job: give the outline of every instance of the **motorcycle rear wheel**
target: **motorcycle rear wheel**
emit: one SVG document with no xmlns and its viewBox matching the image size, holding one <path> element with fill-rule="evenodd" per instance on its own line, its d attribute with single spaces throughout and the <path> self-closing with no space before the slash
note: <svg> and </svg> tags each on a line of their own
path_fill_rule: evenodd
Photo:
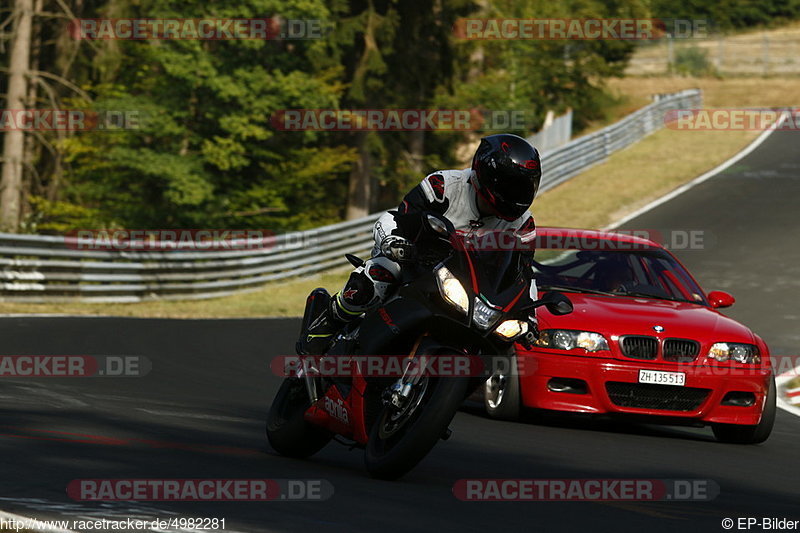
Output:
<svg viewBox="0 0 800 533">
<path fill-rule="evenodd" d="M 316 453 L 329 443 L 333 436 L 331 432 L 311 424 L 304 419 L 304 414 L 310 405 L 310 401 L 305 385 L 300 378 L 290 377 L 284 380 L 272 404 L 267 418 L 266 429 L 266 435 L 271 447 L 281 455 L 297 458 L 306 458 Z"/>
</svg>

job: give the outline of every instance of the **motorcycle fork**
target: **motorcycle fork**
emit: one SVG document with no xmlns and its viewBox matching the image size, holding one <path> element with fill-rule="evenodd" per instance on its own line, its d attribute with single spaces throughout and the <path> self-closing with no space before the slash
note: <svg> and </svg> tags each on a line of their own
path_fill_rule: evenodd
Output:
<svg viewBox="0 0 800 533">
<path fill-rule="evenodd" d="M 319 398 L 319 394 L 317 384 L 317 379 L 314 375 L 316 372 L 311 363 L 311 358 L 303 357 L 302 360 L 302 374 L 311 405 L 317 402 Z"/>
<path fill-rule="evenodd" d="M 403 409 L 410 396 L 413 387 L 417 385 L 422 378 L 424 369 L 418 367 L 418 369 L 413 375 L 409 377 L 409 372 L 413 365 L 414 360 L 417 356 L 417 352 L 421 343 L 428 334 L 427 331 L 418 338 L 406 360 L 407 362 L 403 374 L 392 386 L 388 392 L 388 396 L 384 402 L 390 404 L 397 409 Z"/>
</svg>

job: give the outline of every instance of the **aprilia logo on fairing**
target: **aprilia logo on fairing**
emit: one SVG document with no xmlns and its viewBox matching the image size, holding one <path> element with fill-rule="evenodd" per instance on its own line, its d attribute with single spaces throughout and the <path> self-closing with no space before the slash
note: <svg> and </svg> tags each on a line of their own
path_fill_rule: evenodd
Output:
<svg viewBox="0 0 800 533">
<path fill-rule="evenodd" d="M 335 401 L 328 397 L 325 397 L 324 408 L 326 412 L 336 419 L 345 424 L 349 424 L 349 418 L 348 413 L 341 399 Z"/>
</svg>

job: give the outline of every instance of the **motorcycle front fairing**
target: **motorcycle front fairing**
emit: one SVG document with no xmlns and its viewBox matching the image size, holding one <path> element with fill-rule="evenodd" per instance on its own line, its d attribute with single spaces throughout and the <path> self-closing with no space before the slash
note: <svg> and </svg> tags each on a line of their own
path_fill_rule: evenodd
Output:
<svg viewBox="0 0 800 533">
<path fill-rule="evenodd" d="M 484 357 L 493 356 L 507 356 L 513 353 L 514 343 L 494 334 L 494 328 L 507 318 L 527 318 L 526 313 L 517 310 L 530 303 L 528 279 L 521 270 L 518 254 L 514 251 L 478 251 L 460 250 L 451 254 L 438 265 L 417 276 L 413 276 L 400 288 L 396 297 L 366 316 L 360 326 L 359 339 L 359 352 L 363 354 L 409 354 L 419 336 L 426 334 L 441 344 L 440 353 L 462 353 Z M 435 279 L 435 271 L 441 267 L 448 268 L 457 278 L 468 295 L 469 310 L 465 313 L 457 309 L 443 297 Z M 482 330 L 473 323 L 476 305 L 486 305 L 498 314 L 492 326 Z"/>
</svg>

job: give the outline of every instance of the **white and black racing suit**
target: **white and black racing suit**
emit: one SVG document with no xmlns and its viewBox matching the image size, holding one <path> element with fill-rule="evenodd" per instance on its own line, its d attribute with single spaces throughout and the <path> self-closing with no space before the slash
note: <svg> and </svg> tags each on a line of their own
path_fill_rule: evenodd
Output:
<svg viewBox="0 0 800 533">
<path fill-rule="evenodd" d="M 511 222 L 494 216 L 482 216 L 478 209 L 475 189 L 471 182 L 473 170 L 468 168 L 463 170 L 443 170 L 429 175 L 417 186 L 407 194 L 398 208 L 398 213 L 403 214 L 419 211 L 427 211 L 439 213 L 451 221 L 457 231 L 468 234 L 475 231 L 514 232 L 532 252 L 535 235 L 534 219 L 529 211 Z M 332 306 L 337 319 L 346 321 L 378 306 L 385 300 L 397 282 L 401 267 L 391 255 L 390 246 L 392 239 L 407 237 L 400 234 L 393 214 L 387 212 L 380 217 L 373 229 L 375 244 L 371 257 L 364 266 L 355 269 L 342 290 L 335 295 L 335 302 Z M 536 281 L 532 279 L 530 293 L 531 300 L 537 300 Z"/>
</svg>

